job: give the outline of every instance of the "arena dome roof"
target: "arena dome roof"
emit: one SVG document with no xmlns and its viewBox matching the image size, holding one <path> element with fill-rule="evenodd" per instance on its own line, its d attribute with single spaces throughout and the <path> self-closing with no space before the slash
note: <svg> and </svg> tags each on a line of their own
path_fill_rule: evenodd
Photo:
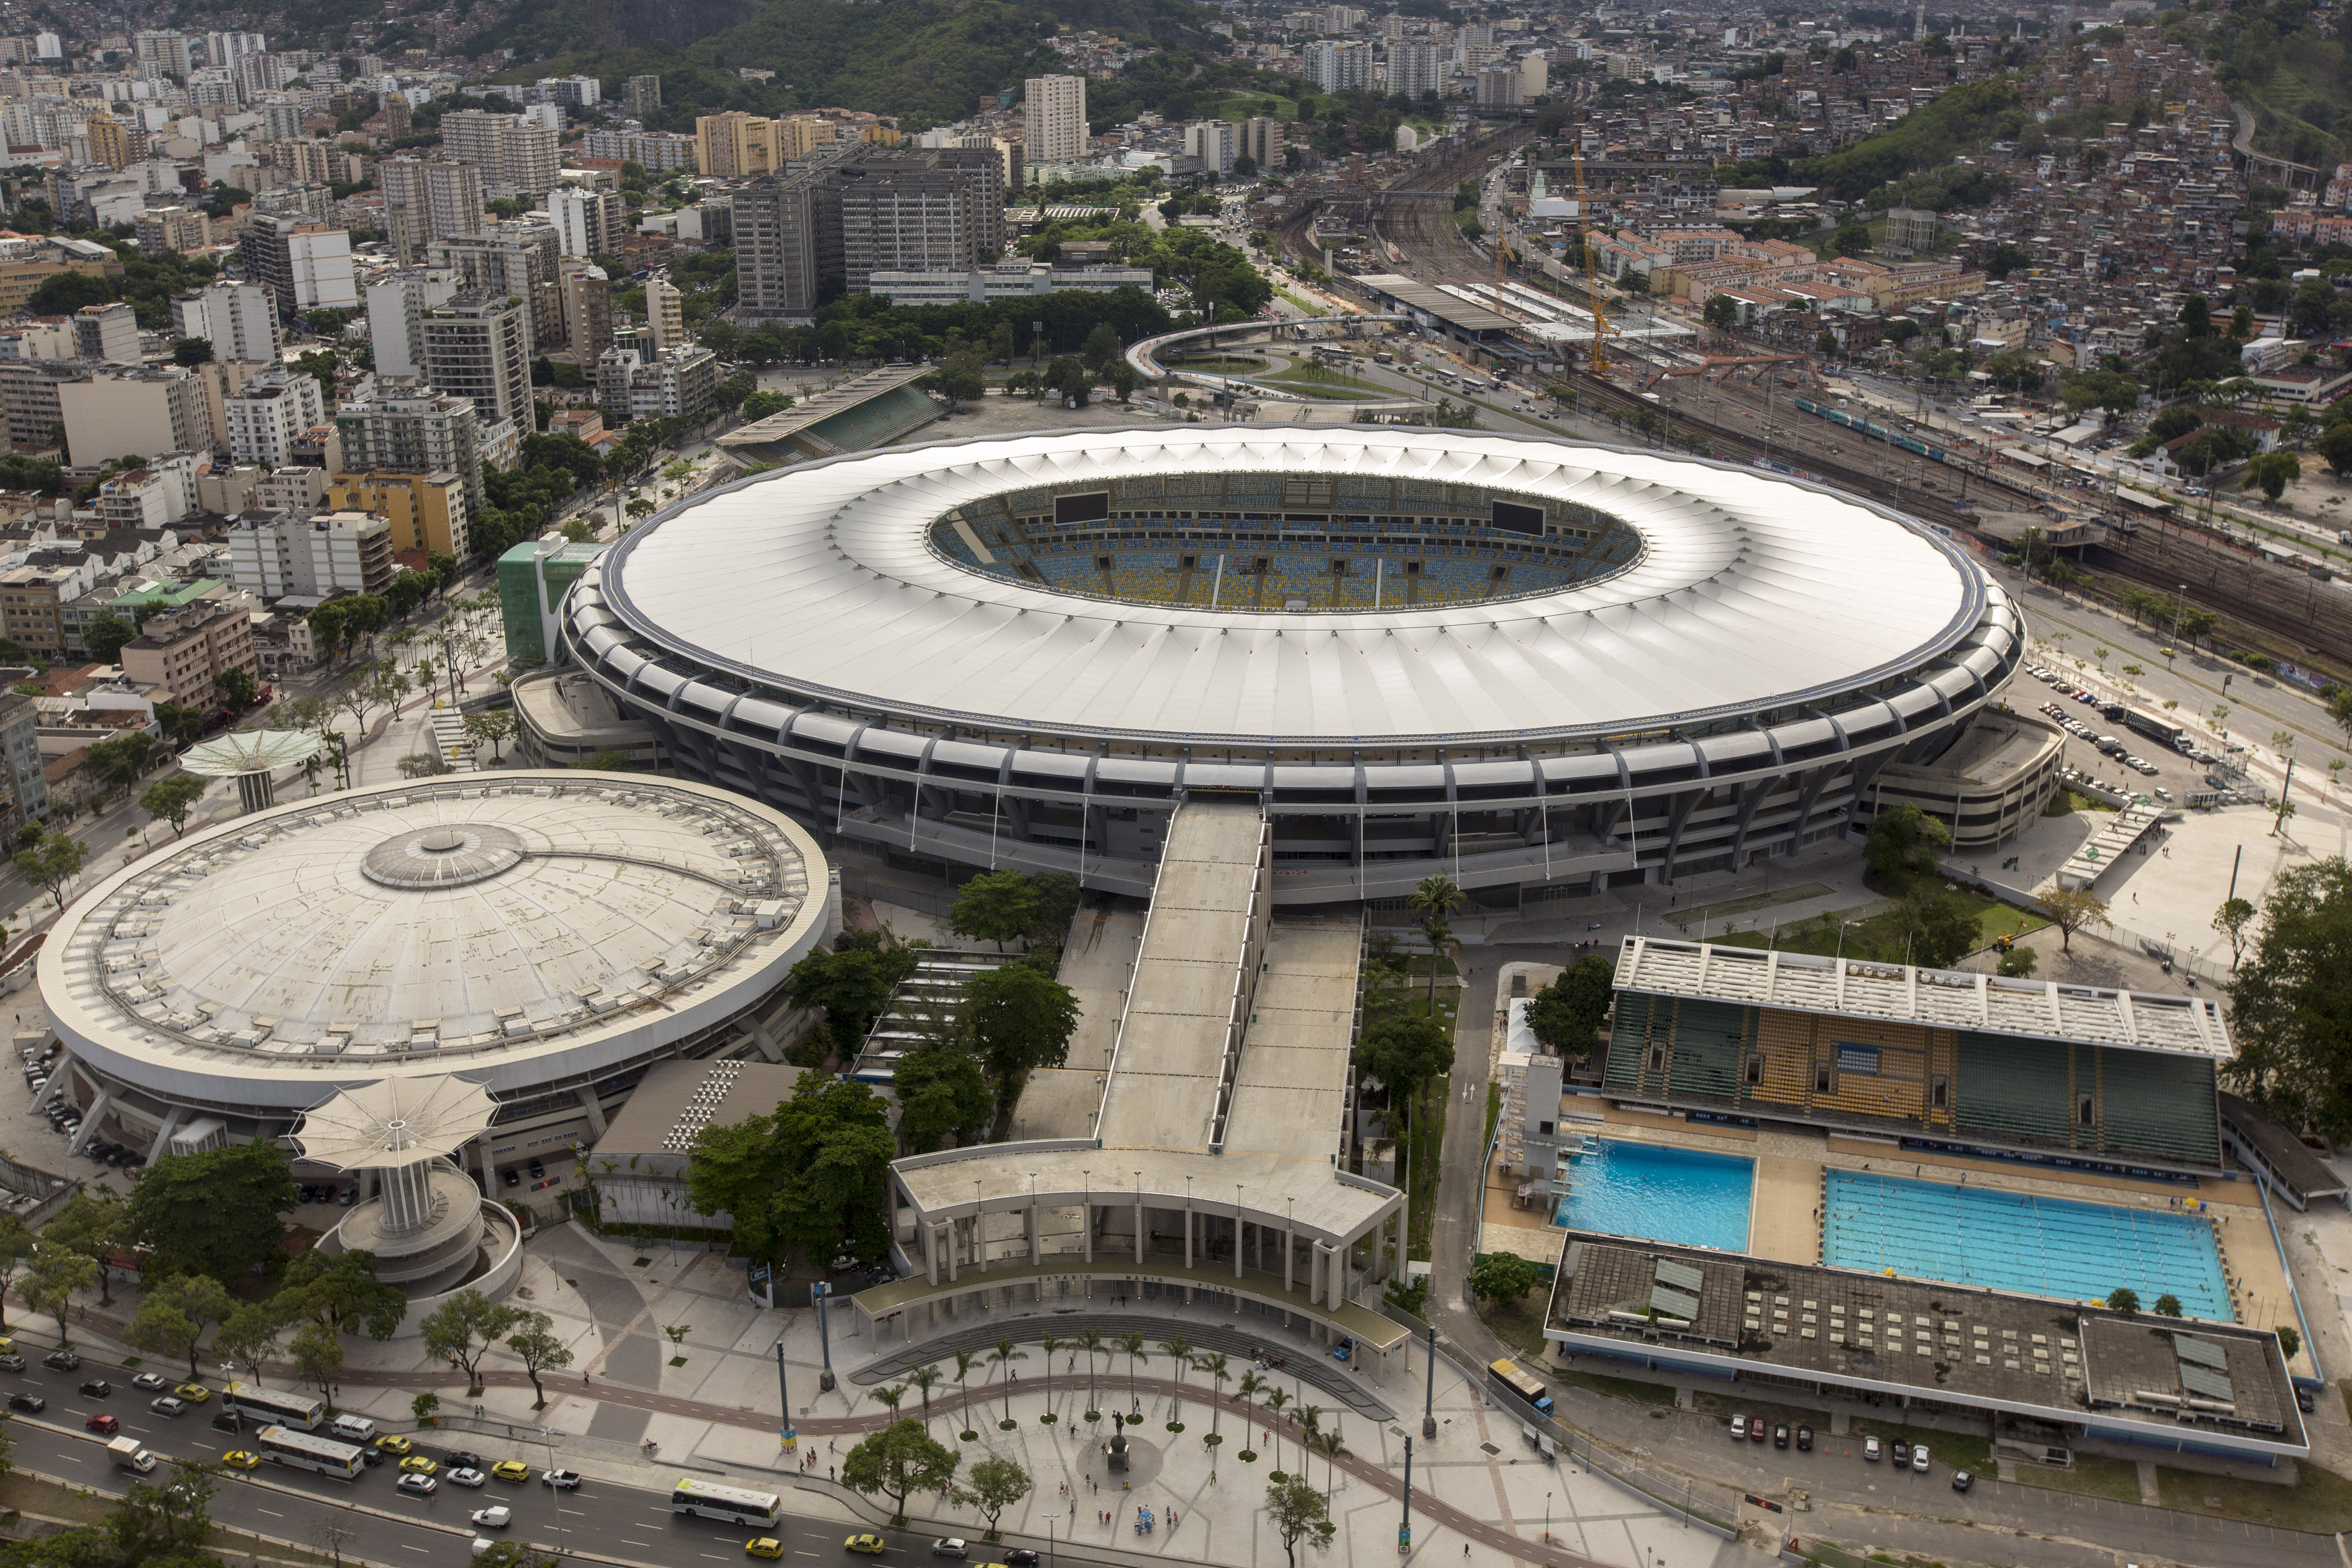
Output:
<svg viewBox="0 0 2352 1568">
<path fill-rule="evenodd" d="M 1391 745 L 1625 732 L 1818 702 L 1920 669 L 1970 637 L 1996 593 L 1959 549 L 1930 530 L 1843 494 L 1718 463 L 1575 444 L 1444 431 L 1224 427 L 1081 432 L 931 444 L 795 466 L 696 498 L 628 536 L 603 565 L 601 601 L 622 625 L 578 622 L 583 653 L 593 661 L 635 634 L 688 662 L 849 706 L 980 727 L 1189 742 Z M 1474 488 L 1622 525 L 1639 538 L 1638 559 L 1556 591 L 1382 608 L 1234 610 L 1071 592 L 989 571 L 940 547 L 941 519 L 1013 495 L 1070 497 L 1204 476 Z M 1213 531 L 1279 550 L 1293 515 L 1285 501 L 1210 516 L 1169 507 L 1166 538 L 1203 539 Z M 1414 550 L 1506 560 L 1525 540 L 1475 529 Z M 1113 522 L 1139 545 L 1149 526 L 1139 510 Z M 1358 519 L 1316 515 L 1318 539 Z"/>
<path fill-rule="evenodd" d="M 339 1090 L 390 1076 L 454 1073 L 506 1096 L 653 1053 L 733 1017 L 772 992 L 825 921 L 825 863 L 811 835 L 780 813 L 735 795 L 687 781 L 517 770 L 368 788 L 278 807 L 188 836 L 101 882 L 65 911 L 37 961 L 44 1002 L 69 1051 L 99 1071 L 173 1100 L 287 1111 L 315 1107 Z"/>
</svg>

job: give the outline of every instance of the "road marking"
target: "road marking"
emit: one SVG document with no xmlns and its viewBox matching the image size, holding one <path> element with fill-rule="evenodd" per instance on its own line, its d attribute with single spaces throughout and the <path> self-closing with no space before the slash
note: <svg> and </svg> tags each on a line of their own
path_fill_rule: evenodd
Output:
<svg viewBox="0 0 2352 1568">
<path fill-rule="evenodd" d="M 423 1554 L 430 1554 L 427 1549 L 418 1547 L 405 1543 L 402 1543 L 403 1549 L 419 1552 Z"/>
<path fill-rule="evenodd" d="M 273 1511 L 257 1508 L 257 1511 L 277 1518 L 282 1518 L 285 1516 Z"/>
</svg>

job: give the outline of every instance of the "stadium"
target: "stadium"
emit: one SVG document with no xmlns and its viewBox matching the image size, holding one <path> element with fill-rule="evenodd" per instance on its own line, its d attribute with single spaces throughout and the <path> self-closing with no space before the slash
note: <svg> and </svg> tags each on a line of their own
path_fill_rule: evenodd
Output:
<svg viewBox="0 0 2352 1568">
<path fill-rule="evenodd" d="M 1444 431 L 1255 426 L 1081 432 L 931 443 L 808 463 L 698 496 L 635 530 L 588 571 L 562 610 L 562 641 L 625 719 L 643 723 L 678 773 L 750 795 L 858 851 L 931 873 L 971 865 L 1070 873 L 1094 889 L 1148 894 L 1171 811 L 1184 800 L 1224 797 L 1261 805 L 1271 820 L 1274 900 L 1291 906 L 1392 901 L 1433 872 L 1454 877 L 1486 911 L 1746 864 L 1833 835 L 1893 799 L 1916 799 L 1952 820 L 1962 844 L 1997 838 L 2041 806 L 2057 748 L 1986 795 L 1966 772 L 1940 774 L 2010 674 L 2025 641 L 2020 612 L 1951 539 L 1867 501 L 1722 463 L 1607 447 Z"/>
</svg>

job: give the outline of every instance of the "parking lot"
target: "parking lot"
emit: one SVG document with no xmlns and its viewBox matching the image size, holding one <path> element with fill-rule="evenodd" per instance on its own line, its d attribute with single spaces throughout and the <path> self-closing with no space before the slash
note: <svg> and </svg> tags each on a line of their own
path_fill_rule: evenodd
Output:
<svg viewBox="0 0 2352 1568">
<path fill-rule="evenodd" d="M 2069 747 L 2065 762 L 2101 781 L 2132 793 L 2144 794 L 2162 805 L 2200 804 L 2213 789 L 2206 778 L 2221 758 L 2188 735 L 2173 743 L 2129 726 L 2129 706 L 2079 684 L 2074 677 L 2043 666 L 2028 665 L 2021 679 L 2040 682 L 2048 691 L 2038 702 L 2032 686 L 2021 684 L 2010 693 L 2012 706 L 2033 706 L 2082 744 Z M 2147 716 L 2159 724 L 2183 723 L 2151 707 Z"/>
</svg>

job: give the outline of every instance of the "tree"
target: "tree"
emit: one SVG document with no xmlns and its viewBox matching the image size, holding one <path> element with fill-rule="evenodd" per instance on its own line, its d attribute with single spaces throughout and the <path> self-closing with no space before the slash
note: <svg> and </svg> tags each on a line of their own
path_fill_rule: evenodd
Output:
<svg viewBox="0 0 2352 1568">
<path fill-rule="evenodd" d="M 2352 476 L 2352 423 L 2336 423 L 2326 428 L 2314 444 L 2314 449 L 2334 474 L 2340 477 Z M 85 630 L 85 643 L 89 639 Z"/>
<path fill-rule="evenodd" d="M 149 767 L 154 742 L 144 731 L 130 730 L 90 746 L 87 764 L 93 778 L 103 786 L 127 788 L 137 782 Z"/>
<path fill-rule="evenodd" d="M 264 1363 L 274 1353 L 278 1340 L 289 1323 L 275 1301 L 246 1303 L 236 1308 L 214 1336 L 213 1351 L 232 1364 L 244 1365 L 254 1381 L 259 1382 Z"/>
<path fill-rule="evenodd" d="M 899 1131 L 911 1153 L 929 1153 L 938 1149 L 949 1134 L 961 1134 L 987 1124 L 993 1102 L 982 1064 L 966 1050 L 951 1045 L 918 1050 L 900 1058 L 896 1071 L 895 1092 L 900 1107 Z"/>
<path fill-rule="evenodd" d="M 126 1332 L 126 1340 L 134 1347 L 155 1354 L 187 1358 L 191 1381 L 198 1375 L 196 1350 L 206 1326 L 227 1320 L 239 1305 L 217 1281 L 205 1275 L 177 1275 L 152 1284 L 139 1312 Z"/>
<path fill-rule="evenodd" d="M 1288 1568 L 1297 1568 L 1298 1547 L 1303 1543 L 1318 1550 L 1328 1548 L 1336 1534 L 1336 1526 L 1329 1516 L 1329 1506 L 1325 1495 L 1317 1491 L 1304 1476 L 1287 1476 L 1269 1482 L 1266 1494 L 1266 1514 L 1284 1547 Z"/>
<path fill-rule="evenodd" d="M 479 1396 L 483 1385 L 478 1368 L 482 1358 L 496 1342 L 524 1321 L 523 1310 L 491 1301 L 478 1291 L 469 1288 L 459 1291 L 421 1322 L 423 1343 L 429 1354 L 463 1370 L 467 1375 L 469 1394 Z"/>
<path fill-rule="evenodd" d="M 1469 904 L 1467 894 L 1449 878 L 1439 874 L 1422 878 L 1407 896 L 1408 906 L 1418 918 L 1432 948 L 1429 996 L 1431 1012 L 1434 1013 L 1434 987 L 1438 963 L 1451 940 L 1448 918 Z"/>
<path fill-rule="evenodd" d="M 2287 484 L 2302 477 L 2299 457 L 2294 452 L 2279 451 L 2257 455 L 2249 463 L 2242 488 L 2250 489 L 2260 488 L 2268 500 L 2274 502 L 2280 498 Z"/>
<path fill-rule="evenodd" d="M 2137 1292 L 2128 1287 L 2118 1287 L 2108 1293 L 2104 1303 L 2111 1310 L 2125 1317 L 2130 1317 L 2137 1314 L 2139 1305 Z"/>
<path fill-rule="evenodd" d="M 2239 1053 L 2227 1071 L 2231 1082 L 2285 1126 L 2338 1142 L 2352 1134 L 2352 1038 L 2341 1022 L 2352 1014 L 2352 868 L 2333 858 L 2283 871 L 2273 883 L 2263 911 L 2261 929 L 2232 977 L 2232 1024 Z"/>
<path fill-rule="evenodd" d="M 739 408 L 740 417 L 748 423 L 793 408 L 795 400 L 788 394 L 769 391 L 757 391 L 747 395 Z"/>
<path fill-rule="evenodd" d="M 1495 1253 L 1480 1257 L 1469 1272 L 1468 1281 L 1475 1296 L 1500 1307 L 1516 1303 L 1541 1281 L 1541 1272 L 1536 1264 L 1515 1254 Z"/>
<path fill-rule="evenodd" d="M 787 997 L 795 1007 L 823 1009 L 833 1041 L 845 1054 L 856 1052 L 875 1019 L 886 1006 L 898 978 L 884 955 L 873 949 L 858 948 L 846 951 L 814 951 L 798 961 L 787 976 Z"/>
<path fill-rule="evenodd" d="M 1020 871 L 1007 870 L 973 877 L 959 890 L 950 914 L 950 928 L 957 935 L 994 943 L 1002 953 L 1006 941 L 1026 937 L 1036 923 L 1039 901 L 1038 890 L 1033 879 Z"/>
<path fill-rule="evenodd" d="M 206 710 L 196 705 L 183 705 L 166 700 L 154 705 L 155 720 L 168 746 L 174 749 L 184 747 L 201 736 L 208 722 Z"/>
<path fill-rule="evenodd" d="M 2242 957 L 2246 929 L 2257 914 L 2256 906 L 2246 899 L 2233 896 L 2227 899 L 2217 910 L 2210 924 L 2213 929 L 2222 933 L 2227 936 L 2232 950 L 2232 968 L 2236 968 Z"/>
<path fill-rule="evenodd" d="M 1916 804 L 1906 801 L 1881 811 L 1874 821 L 1865 841 L 1865 862 L 1871 874 L 1887 879 L 1907 873 L 1930 872 L 1952 844 L 1950 831 L 1938 820 L 1923 812 Z"/>
<path fill-rule="evenodd" d="M 1034 1071 L 1062 1066 L 1081 1010 L 1074 994 L 1058 981 L 1024 964 L 1012 964 L 980 974 L 966 983 L 963 1006 L 980 1060 L 993 1082 L 995 1095 L 995 1126 L 1000 1138 L 1009 1130 L 1012 1113 L 1028 1075 Z"/>
<path fill-rule="evenodd" d="M 78 1193 L 43 1227 L 42 1240 L 82 1253 L 97 1263 L 102 1304 L 110 1305 L 111 1258 L 130 1250 L 132 1244 L 126 1207 L 120 1196 L 101 1189 L 100 1194 Z"/>
<path fill-rule="evenodd" d="M 2000 955 L 1996 964 L 1996 974 L 2005 977 L 2031 977 L 2038 961 L 2038 955 L 2031 946 L 2014 945 Z"/>
<path fill-rule="evenodd" d="M 51 1314 L 57 1321 L 60 1346 L 71 1344 L 68 1319 L 72 1291 L 88 1288 L 97 1278 L 97 1264 L 87 1256 L 60 1245 L 46 1244 L 37 1246 L 29 1271 L 21 1283 L 19 1292 L 29 1310 Z"/>
<path fill-rule="evenodd" d="M 1004 1388 L 1005 1408 L 1004 1420 L 1010 1422 L 1009 1403 L 1010 1396 L 1011 1362 L 1026 1359 L 1025 1354 L 1018 1350 L 1010 1336 L 1001 1338 L 986 1354 L 985 1358 L 993 1368 L 1001 1368 L 1007 1374 Z"/>
<path fill-rule="evenodd" d="M 2183 1306 L 2178 1296 L 2170 1293 L 2159 1294 L 2153 1304 L 2153 1311 L 2158 1315 L 2175 1318 L 2183 1317 Z"/>
<path fill-rule="evenodd" d="M 969 1472 L 969 1485 L 964 1494 L 987 1522 L 986 1540 L 1002 1539 L 997 1521 L 1004 1509 L 1020 1500 L 1033 1489 L 1030 1476 L 1017 1462 L 999 1456 L 977 1460 Z"/>
<path fill-rule="evenodd" d="M 1171 1419 L 1180 1420 L 1183 1374 L 1192 1365 L 1191 1355 L 1195 1347 L 1181 1335 L 1159 1343 L 1159 1350 L 1171 1360 L 1176 1381 L 1176 1392 L 1171 1403 Z"/>
<path fill-rule="evenodd" d="M 544 1371 L 558 1371 L 572 1364 L 572 1353 L 552 1332 L 551 1319 L 544 1312 L 530 1312 L 522 1318 L 522 1326 L 506 1340 L 507 1347 L 522 1362 L 536 1396 L 534 1408 L 544 1408 L 547 1402 L 540 1375 Z"/>
<path fill-rule="evenodd" d="M 155 1274 L 205 1274 L 221 1281 L 257 1270 L 278 1252 L 285 1230 L 279 1218 L 299 1201 L 286 1156 L 271 1141 L 257 1141 L 190 1155 L 164 1155 L 148 1167 L 128 1201 L 134 1233 L 150 1252 L 145 1267 Z"/>
<path fill-rule="evenodd" d="M 36 1247 L 35 1238 L 17 1215 L 8 1214 L 0 1217 L 0 1332 L 5 1331 L 5 1300 L 6 1287 L 17 1270 L 33 1256 Z"/>
<path fill-rule="evenodd" d="M 148 788 L 140 797 L 140 805 L 152 819 L 166 821 L 172 825 L 176 838 L 183 833 L 188 817 L 205 792 L 204 781 L 193 775 L 179 772 Z"/>
<path fill-rule="evenodd" d="M 215 685 L 221 693 L 225 706 L 233 712 L 241 713 L 252 707 L 258 698 L 259 689 L 258 683 L 251 671 L 239 667 L 224 671 L 215 676 Z"/>
<path fill-rule="evenodd" d="M 317 1323 L 307 1323 L 298 1330 L 287 1344 L 287 1354 L 300 1378 L 317 1387 L 321 1396 L 331 1401 L 345 1359 L 341 1337 Z"/>
<path fill-rule="evenodd" d="M 191 368 L 213 362 L 215 359 L 215 347 L 209 339 L 197 337 L 177 339 L 171 344 L 171 353 L 173 364 L 181 367 Z"/>
<path fill-rule="evenodd" d="M 139 634 L 132 622 L 110 609 L 100 612 L 85 623 L 82 634 L 84 645 L 91 660 L 101 664 L 113 665 L 119 662 L 121 649 Z"/>
<path fill-rule="evenodd" d="M 502 760 L 502 743 L 516 733 L 517 716 L 512 708 L 492 708 L 466 716 L 461 725 L 464 734 L 477 746 L 488 745 L 493 748 L 494 761 Z"/>
<path fill-rule="evenodd" d="M 896 1151 L 886 1106 L 866 1084 L 803 1072 L 791 1097 L 770 1113 L 702 1130 L 696 1142 L 688 1176 L 689 1203 L 698 1214 L 730 1213 L 737 1242 L 752 1258 L 772 1262 L 795 1245 L 817 1251 L 841 1244 L 860 1259 L 879 1256 L 889 1246 L 885 1173 Z"/>
<path fill-rule="evenodd" d="M 2292 1325 L 2281 1325 L 2274 1330 L 2284 1358 L 2291 1362 L 2299 1353 L 2301 1346 L 2299 1331 Z"/>
<path fill-rule="evenodd" d="M 948 401 L 951 407 L 981 400 L 985 391 L 983 366 L 977 355 L 967 352 L 950 355 L 925 381 L 928 387 Z"/>
<path fill-rule="evenodd" d="M 44 830 L 29 847 L 17 850 L 12 856 L 12 864 L 26 883 L 48 892 L 59 911 L 63 909 L 62 888 L 76 879 L 86 865 L 90 852 L 87 844 L 62 832 Z"/>
<path fill-rule="evenodd" d="M 1599 1044 L 1599 1030 L 1613 1001 L 1613 966 L 1597 954 L 1588 954 L 1566 967 L 1553 982 L 1536 994 L 1526 1012 L 1527 1026 L 1539 1042 L 1570 1061 L 1581 1061 Z"/>
<path fill-rule="evenodd" d="M 308 1319 L 345 1334 L 362 1331 L 380 1343 L 394 1337 L 406 1314 L 406 1292 L 375 1279 L 373 1255 L 366 1250 L 350 1250 L 331 1257 L 312 1248 L 290 1260 L 273 1306 L 283 1320 Z"/>
<path fill-rule="evenodd" d="M 863 1494 L 888 1496 L 895 1504 L 893 1524 L 904 1526 L 906 1498 L 914 1492 L 942 1490 L 951 1484 L 961 1458 L 929 1437 L 914 1419 L 899 1419 L 856 1444 L 845 1458 L 841 1469 L 842 1483 Z"/>
<path fill-rule="evenodd" d="M 1704 319 L 1708 326 L 1722 333 L 1727 333 L 1738 325 L 1740 312 L 1738 300 L 1727 295 L 1717 294 L 1708 298 L 1704 308 Z"/>
<path fill-rule="evenodd" d="M 1960 897 L 1933 882 L 1915 885 L 1891 905 L 1887 913 L 1890 933 L 1905 938 L 1907 962 L 1932 968 L 1947 968 L 1980 945 L 1981 930 L 1975 913 Z"/>
<path fill-rule="evenodd" d="M 2062 932 L 2062 949 L 2071 953 L 2071 936 L 2074 930 L 2088 925 L 2107 923 L 2108 906 L 2087 887 L 2074 889 L 2056 889 L 2042 894 L 2041 898 L 2044 913 Z"/>
<path fill-rule="evenodd" d="M 930 1392 L 940 1381 L 942 1375 L 936 1364 L 926 1364 L 911 1370 L 907 1375 L 907 1383 L 918 1392 L 923 1407 L 923 1426 L 927 1436 L 930 1411 Z"/>
<path fill-rule="evenodd" d="M 1035 914 L 1024 938 L 1029 942 L 1060 946 L 1067 939 L 1071 924 L 1081 905 L 1083 894 L 1076 878 L 1066 873 L 1048 873 L 1033 875 L 1030 880 L 1036 895 Z"/>
</svg>

